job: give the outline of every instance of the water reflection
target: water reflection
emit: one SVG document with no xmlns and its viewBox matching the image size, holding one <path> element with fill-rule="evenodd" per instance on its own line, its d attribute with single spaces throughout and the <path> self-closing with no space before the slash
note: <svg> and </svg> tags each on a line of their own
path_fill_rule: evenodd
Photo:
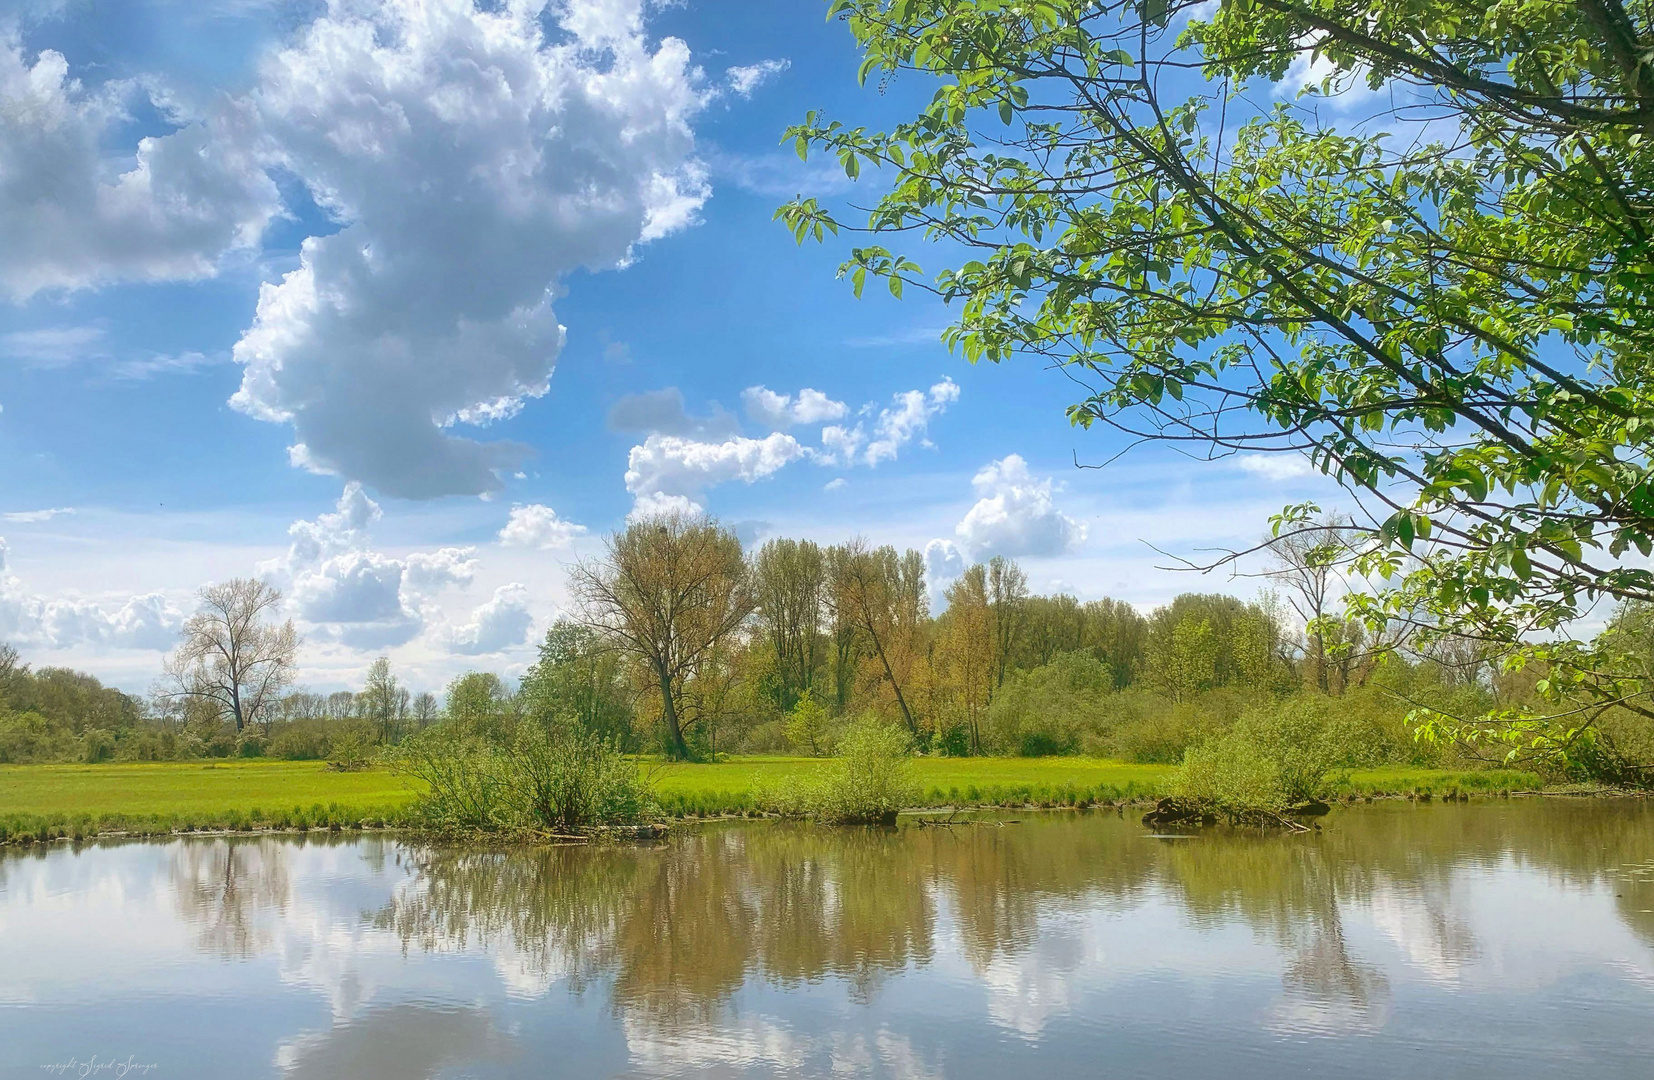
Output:
<svg viewBox="0 0 1654 1080">
<path fill-rule="evenodd" d="M 1314 837 L 1220 833 L 1167 842 L 1114 815 L 1030 815 L 1020 824 L 834 831 L 759 822 L 687 831 L 651 848 L 425 848 L 387 840 L 217 840 L 116 846 L 0 858 L 0 1044 L 57 1054 L 55 1037 L 129 1018 L 134 1040 L 154 1037 L 146 1007 L 226 1009 L 223 1046 L 175 1051 L 202 1068 L 178 1075 L 387 1076 L 564 1074 L 1002 1076 L 1028 1051 L 1074 1063 L 1111 1059 L 1122 1076 L 1206 1071 L 1236 1059 L 1235 1077 L 1326 1070 L 1377 1076 L 1421 1068 L 1417 1053 L 1474 1053 L 1500 1076 L 1541 1076 L 1570 1064 L 1588 1045 L 1600 1076 L 1629 1075 L 1654 1047 L 1645 1020 L 1654 990 L 1654 815 L 1639 802 L 1530 802 L 1444 807 L 1379 806 L 1339 813 Z M 1315 1059 L 1308 1047 L 1365 1040 L 1361 1055 Z"/>
</svg>

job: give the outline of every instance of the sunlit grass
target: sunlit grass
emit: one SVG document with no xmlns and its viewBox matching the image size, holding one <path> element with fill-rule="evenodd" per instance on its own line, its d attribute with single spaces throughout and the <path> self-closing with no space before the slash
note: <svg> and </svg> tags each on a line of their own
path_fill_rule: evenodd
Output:
<svg viewBox="0 0 1654 1080">
<path fill-rule="evenodd" d="M 125 764 L 0 766 L 0 840 L 123 831 L 150 834 L 184 829 L 337 828 L 396 823 L 414 793 L 408 781 L 383 767 L 357 772 L 335 772 L 320 762 L 235 760 Z M 914 761 L 915 775 L 926 806 L 1082 806 L 1147 800 L 1164 792 L 1173 767 L 1078 757 L 1044 758 L 922 758 Z M 676 816 L 753 812 L 753 789 L 776 786 L 785 776 L 807 774 L 825 766 L 823 758 L 743 757 L 711 764 L 677 764 L 641 758 L 638 765 L 653 776 L 662 810 Z M 1458 771 L 1388 768 L 1353 772 L 1338 786 L 1338 794 L 1448 797 L 1535 789 L 1541 784 L 1537 776 L 1513 771 Z"/>
</svg>

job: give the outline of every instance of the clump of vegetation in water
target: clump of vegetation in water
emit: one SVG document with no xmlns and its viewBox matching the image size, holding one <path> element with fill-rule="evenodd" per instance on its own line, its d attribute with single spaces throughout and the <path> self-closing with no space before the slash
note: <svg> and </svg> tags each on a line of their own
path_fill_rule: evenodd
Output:
<svg viewBox="0 0 1654 1080">
<path fill-rule="evenodd" d="M 409 819 L 419 826 L 440 834 L 486 833 L 576 835 L 593 826 L 639 824 L 655 813 L 649 783 L 612 742 L 573 724 L 522 720 L 508 733 L 480 734 L 444 724 L 409 739 L 394 755 L 395 766 L 426 788 L 410 808 Z"/>
<path fill-rule="evenodd" d="M 764 808 L 789 816 L 807 817 L 826 824 L 894 824 L 898 811 L 915 804 L 919 793 L 913 774 L 910 739 L 904 730 L 867 715 L 849 724 L 837 742 L 837 755 L 825 772 L 811 777 L 790 776 L 776 789 L 758 791 L 757 800 Z"/>
<path fill-rule="evenodd" d="M 1244 714 L 1229 731 L 1190 748 L 1173 780 L 1170 805 L 1157 808 L 1162 820 L 1218 819 L 1232 823 L 1280 823 L 1295 809 L 1316 804 L 1334 783 L 1337 771 L 1347 767 L 1360 741 L 1351 724 L 1336 716 L 1330 702 L 1313 698 L 1299 698 Z"/>
</svg>

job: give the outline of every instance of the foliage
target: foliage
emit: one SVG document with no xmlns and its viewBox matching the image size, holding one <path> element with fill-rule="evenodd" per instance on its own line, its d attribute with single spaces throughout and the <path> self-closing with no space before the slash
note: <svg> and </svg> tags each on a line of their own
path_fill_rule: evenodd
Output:
<svg viewBox="0 0 1654 1080">
<path fill-rule="evenodd" d="M 694 756 L 685 733 L 701 719 L 683 693 L 720 644 L 749 618 L 756 603 L 740 542 L 733 532 L 702 516 L 664 514 L 633 521 L 625 530 L 608 538 L 604 558 L 579 564 L 571 574 L 571 589 L 579 602 L 584 622 L 630 656 L 659 706 L 667 753 L 682 760 Z"/>
<path fill-rule="evenodd" d="M 823 752 L 829 717 L 826 708 L 816 701 L 808 690 L 798 698 L 785 723 L 785 733 L 788 743 L 795 751 L 813 756 Z"/>
<path fill-rule="evenodd" d="M 1357 498 L 1364 513 L 1350 565 L 1396 585 L 1356 605 L 1374 632 L 1401 621 L 1423 637 L 1456 635 L 1486 643 L 1507 669 L 1543 663 L 1545 708 L 1510 708 L 1473 717 L 1423 713 L 1425 735 L 1495 746 L 1508 758 L 1564 762 L 1610 708 L 1654 719 L 1644 682 L 1595 643 L 1574 639 L 1573 624 L 1599 600 L 1654 602 L 1654 571 L 1628 555 L 1654 552 L 1653 260 L 1647 207 L 1654 201 L 1654 156 L 1646 134 L 1654 98 L 1645 57 L 1654 46 L 1650 9 L 1613 3 L 1464 5 L 1453 0 L 1235 0 L 975 2 L 960 0 L 831 0 L 863 51 L 861 78 L 917 72 L 935 92 L 914 118 L 883 133 L 809 114 L 785 139 L 886 184 L 860 229 L 877 237 L 927 237 L 953 264 L 926 278 L 910 254 L 873 244 L 855 248 L 840 270 L 859 296 L 869 277 L 934 292 L 960 313 L 943 338 L 972 362 L 1025 356 L 1057 365 L 1087 389 L 1068 416 L 1209 455 L 1300 452 Z M 853 228 L 814 199 L 799 198 L 777 212 L 800 241 Z M 1323 77 L 1308 93 L 1331 108 L 1271 100 L 1307 67 Z M 1276 537 L 1321 530 L 1308 503 L 1277 518 Z"/>
<path fill-rule="evenodd" d="M 987 744 L 994 752 L 1036 756 L 1077 753 L 1087 733 L 1099 733 L 1110 725 L 1114 675 L 1107 664 L 1081 653 L 1064 653 L 1053 658 L 1051 662 L 1029 671 L 1014 673 L 995 696 L 986 716 Z"/>
<path fill-rule="evenodd" d="M 540 647 L 538 661 L 524 675 L 518 692 L 525 716 L 545 725 L 564 717 L 588 732 L 629 749 L 636 747 L 631 694 L 620 652 L 608 646 L 592 628 L 562 618 L 549 629 Z"/>
<path fill-rule="evenodd" d="M 593 825 L 637 823 L 652 811 L 650 787 L 638 768 L 605 739 L 572 723 L 549 725 L 526 719 L 504 738 L 483 738 L 450 724 L 439 725 L 410 738 L 392 757 L 396 769 L 420 785 L 409 814 L 424 828 L 437 833 L 539 833 L 572 834 Z"/>
<path fill-rule="evenodd" d="M 1175 794 L 1235 822 L 1256 811 L 1276 812 L 1326 794 L 1334 770 L 1348 765 L 1356 743 L 1357 725 L 1340 716 L 1326 698 L 1305 695 L 1247 711 L 1229 731 L 1189 748 L 1172 788 Z"/>
<path fill-rule="evenodd" d="M 919 793 L 912 772 L 911 744 L 905 730 L 866 715 L 852 722 L 840 737 L 835 758 L 822 774 L 791 778 L 777 788 L 760 791 L 759 802 L 783 814 L 807 816 L 827 824 L 893 824 L 897 812 L 913 804 Z"/>
</svg>

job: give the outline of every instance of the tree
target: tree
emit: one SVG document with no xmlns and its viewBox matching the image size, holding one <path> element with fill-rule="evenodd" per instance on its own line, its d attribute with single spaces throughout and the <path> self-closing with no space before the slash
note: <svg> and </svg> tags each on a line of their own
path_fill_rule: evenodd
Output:
<svg viewBox="0 0 1654 1080">
<path fill-rule="evenodd" d="M 423 691 L 413 698 L 410 708 L 410 714 L 413 719 L 418 730 L 423 730 L 428 727 L 438 719 L 441 709 L 438 699 L 431 692 Z"/>
<path fill-rule="evenodd" d="M 754 581 L 757 603 L 757 618 L 773 656 L 777 687 L 777 708 L 784 713 L 792 710 L 799 698 L 811 690 L 823 657 L 823 591 L 826 585 L 826 561 L 820 547 L 811 541 L 777 537 L 765 543 L 754 561 Z"/>
<path fill-rule="evenodd" d="M 987 565 L 985 587 L 993 649 L 993 689 L 1003 685 L 1014 652 L 1026 625 L 1028 595 L 1026 574 L 1017 563 L 1002 556 L 994 556 Z"/>
<path fill-rule="evenodd" d="M 704 517 L 669 514 L 642 518 L 607 539 L 604 558 L 579 562 L 570 574 L 571 589 L 580 604 L 582 620 L 634 658 L 645 672 L 649 690 L 658 693 L 667 753 L 682 760 L 692 756 L 684 731 L 694 720 L 680 714 L 680 694 L 711 650 L 746 621 L 756 606 L 748 568 L 735 533 Z"/>
<path fill-rule="evenodd" d="M 539 649 L 539 660 L 523 677 L 520 693 L 524 700 L 526 713 L 546 727 L 571 722 L 583 730 L 625 749 L 632 744 L 632 710 L 620 653 L 591 628 L 567 619 L 559 619 L 548 631 Z"/>
<path fill-rule="evenodd" d="M 920 653 L 918 635 L 926 617 L 923 556 L 913 549 L 899 555 L 890 545 L 871 550 L 860 538 L 847 545 L 837 569 L 839 577 L 832 595 L 837 617 L 845 620 L 867 639 L 911 738 L 919 736 L 919 721 L 904 690 L 913 665 Z"/>
<path fill-rule="evenodd" d="M 982 751 L 982 714 L 990 703 L 1003 657 L 999 635 L 1003 624 L 995 610 L 989 582 L 990 572 L 980 564 L 973 564 L 945 590 L 948 606 L 940 635 L 939 664 L 948 681 L 969 739 L 969 751 L 976 755 Z"/>
<path fill-rule="evenodd" d="M 1275 564 L 1269 575 L 1290 590 L 1288 601 L 1304 626 L 1308 656 L 1316 686 L 1324 694 L 1331 692 L 1328 658 L 1328 624 L 1331 606 L 1337 601 L 1332 593 L 1342 585 L 1337 569 L 1347 561 L 1348 552 L 1358 539 L 1353 530 L 1337 515 L 1327 515 L 1313 526 L 1293 531 L 1279 538 L 1270 546 Z"/>
<path fill-rule="evenodd" d="M 1643 682 L 1569 629 L 1596 601 L 1654 601 L 1654 572 L 1623 556 L 1654 551 L 1653 307 L 1654 101 L 1654 9 L 1612 1 L 1468 5 L 1456 0 L 1052 0 L 1020 4 L 935 0 L 831 0 L 863 50 L 862 78 L 920 71 L 937 89 L 916 119 L 881 133 L 812 114 L 786 132 L 801 154 L 831 153 L 854 180 L 866 164 L 888 185 L 860 229 L 877 236 L 927 236 L 957 261 L 927 279 L 909 254 L 874 245 L 855 248 L 841 268 L 859 295 L 869 276 L 938 294 L 960 314 L 943 338 L 973 362 L 1027 356 L 1058 365 L 1087 388 L 1068 416 L 1215 457 L 1244 452 L 1303 454 L 1356 497 L 1365 518 L 1353 565 L 1397 583 L 1357 608 L 1372 625 L 1415 620 L 1421 633 L 1471 637 L 1499 648 L 1506 669 L 1544 660 L 1550 690 L 1579 704 L 1547 716 L 1512 713 L 1442 730 L 1501 740 L 1516 754 L 1565 754 L 1580 711 L 1618 705 L 1654 720 Z M 799 198 L 777 212 L 800 240 L 852 228 L 815 200 Z M 1270 85 L 1307 66 L 1324 75 L 1307 106 L 1280 100 Z M 1303 504 L 1276 519 L 1278 536 L 1309 526 L 1317 508 Z"/>
<path fill-rule="evenodd" d="M 358 696 L 357 706 L 360 716 L 372 726 L 380 743 L 385 744 L 395 743 L 408 710 L 409 693 L 398 681 L 391 671 L 388 658 L 381 656 L 370 665 L 363 689 Z"/>
<path fill-rule="evenodd" d="M 451 681 L 446 690 L 445 714 L 449 723 L 461 733 L 495 741 L 503 740 L 511 723 L 512 702 L 510 693 L 498 676 L 492 673 L 472 671 L 462 674 Z"/>
<path fill-rule="evenodd" d="M 252 723 L 269 726 L 284 690 L 291 682 L 300 640 L 290 620 L 278 625 L 266 620 L 280 607 L 281 592 L 255 579 L 234 579 L 204 588 L 199 593 L 200 607 L 184 624 L 180 646 L 164 665 L 164 684 L 170 696 L 212 704 L 222 718 L 231 719 L 239 735 Z"/>
</svg>

